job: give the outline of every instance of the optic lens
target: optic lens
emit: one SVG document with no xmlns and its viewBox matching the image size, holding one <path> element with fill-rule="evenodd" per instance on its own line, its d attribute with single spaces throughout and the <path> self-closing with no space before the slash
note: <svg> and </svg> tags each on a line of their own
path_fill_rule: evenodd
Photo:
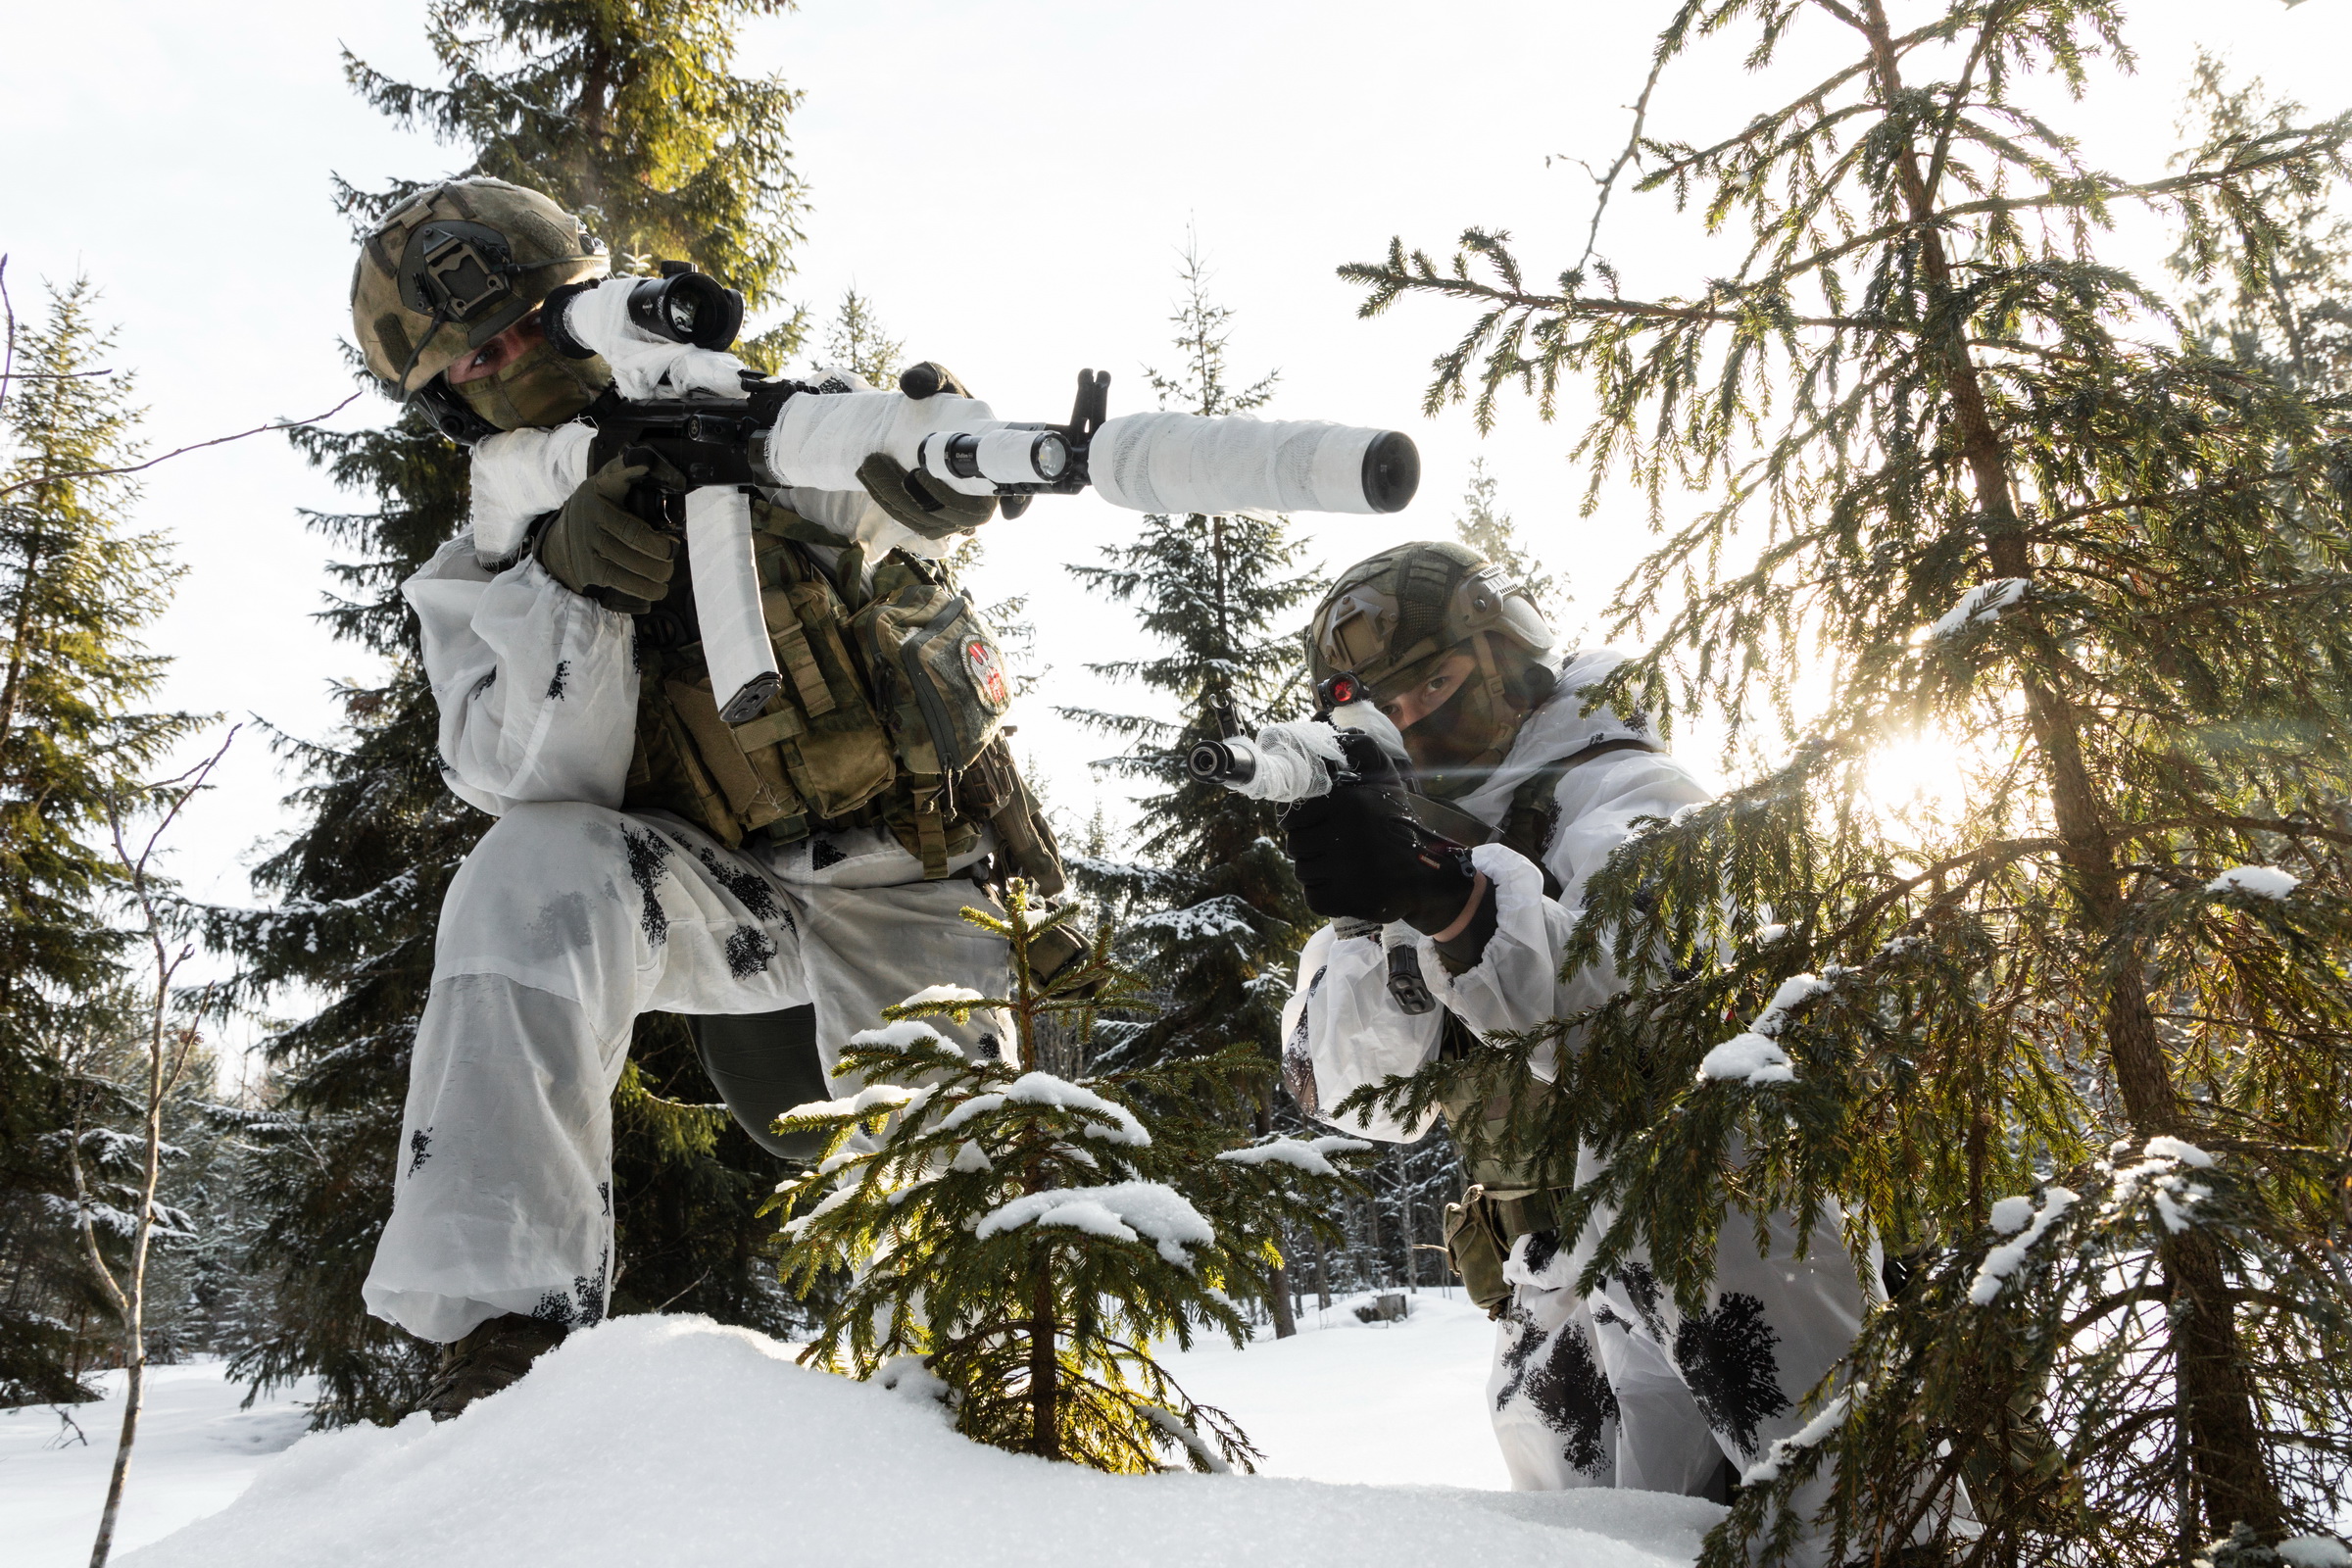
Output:
<svg viewBox="0 0 2352 1568">
<path fill-rule="evenodd" d="M 1069 452 L 1065 441 L 1059 436 L 1049 432 L 1040 436 L 1033 450 L 1033 466 L 1039 476 L 1048 481 L 1055 480 L 1065 472 L 1069 464 Z"/>
<path fill-rule="evenodd" d="M 691 340 L 698 313 L 694 299 L 680 292 L 673 292 L 667 302 L 668 317 L 682 338 Z"/>
</svg>

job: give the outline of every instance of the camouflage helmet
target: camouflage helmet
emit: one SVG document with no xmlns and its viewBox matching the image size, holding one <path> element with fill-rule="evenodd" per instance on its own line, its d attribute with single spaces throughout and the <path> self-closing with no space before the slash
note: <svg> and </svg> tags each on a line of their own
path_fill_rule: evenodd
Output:
<svg viewBox="0 0 2352 1568">
<path fill-rule="evenodd" d="M 602 277 L 610 261 L 580 220 L 541 193 L 490 177 L 452 180 L 419 191 L 388 216 L 364 241 L 351 287 L 354 327 L 368 368 L 397 397 L 413 396 L 455 361 L 516 323 L 561 284 Z"/>
<path fill-rule="evenodd" d="M 1527 591 L 1508 571 L 1461 544 L 1418 541 L 1383 551 L 1343 571 L 1317 607 L 1309 627 L 1309 662 L 1317 682 L 1339 671 L 1352 671 L 1383 701 L 1411 685 L 1442 657 L 1484 633 L 1535 661 L 1554 649 L 1554 632 Z"/>
</svg>

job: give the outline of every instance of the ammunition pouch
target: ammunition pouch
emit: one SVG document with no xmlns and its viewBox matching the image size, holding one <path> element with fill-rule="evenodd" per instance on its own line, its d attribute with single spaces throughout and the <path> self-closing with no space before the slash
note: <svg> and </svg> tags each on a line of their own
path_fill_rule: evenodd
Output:
<svg viewBox="0 0 2352 1568">
<path fill-rule="evenodd" d="M 782 845 L 825 829 L 885 826 L 935 880 L 977 847 L 982 823 L 994 828 L 1007 867 L 1051 897 L 1066 885 L 1057 847 L 1003 738 L 1000 719 L 1011 698 L 1003 657 L 976 610 L 938 564 L 895 553 L 877 566 L 871 596 L 862 591 L 854 549 L 844 559 L 855 607 L 799 545 L 823 535 L 786 510 L 756 499 L 752 511 L 763 615 L 783 683 L 759 714 L 731 726 L 719 714 L 699 643 L 668 650 L 642 649 L 638 732 L 622 804 L 627 808 L 662 808 L 697 823 L 732 849 L 758 837 Z M 681 571 L 671 597 L 692 592 Z"/>
</svg>

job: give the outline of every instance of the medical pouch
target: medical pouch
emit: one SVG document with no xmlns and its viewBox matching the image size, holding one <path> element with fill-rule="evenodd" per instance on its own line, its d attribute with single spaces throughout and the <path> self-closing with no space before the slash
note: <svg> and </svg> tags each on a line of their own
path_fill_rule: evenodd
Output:
<svg viewBox="0 0 2352 1568">
<path fill-rule="evenodd" d="M 943 567 L 896 553 L 876 568 L 873 597 L 851 620 L 852 634 L 873 677 L 877 702 L 890 724 L 900 764 L 910 773 L 952 779 L 969 768 L 998 735 L 1011 696 L 1009 673 L 999 646 L 968 597 L 949 583 Z"/>
</svg>

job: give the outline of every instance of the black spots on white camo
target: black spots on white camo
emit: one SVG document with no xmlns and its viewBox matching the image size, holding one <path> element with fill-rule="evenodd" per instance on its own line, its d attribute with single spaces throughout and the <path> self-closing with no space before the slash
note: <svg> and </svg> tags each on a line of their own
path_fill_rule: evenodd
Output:
<svg viewBox="0 0 2352 1568">
<path fill-rule="evenodd" d="M 413 1131 L 409 1141 L 410 1158 L 406 1174 L 412 1178 L 430 1156 L 431 1127 Z"/>
<path fill-rule="evenodd" d="M 558 662 L 545 692 L 546 699 L 550 701 L 563 701 L 566 695 L 571 661 L 566 660 Z"/>
<path fill-rule="evenodd" d="M 1285 1085 L 1302 1109 L 1311 1117 L 1320 1114 L 1319 1094 L 1309 1043 L 1309 1013 L 1313 1000 L 1325 981 L 1328 965 L 1317 968 L 1306 986 L 1306 1004 L 1301 1006 L 1290 1037 L 1284 1042 L 1281 1068 Z"/>
<path fill-rule="evenodd" d="M 1760 1423 L 1790 1408 L 1790 1403 L 1780 1388 L 1775 1350 L 1779 1341 L 1757 1298 L 1741 1293 L 1726 1293 L 1710 1311 L 1685 1320 L 1673 1340 L 1674 1359 L 1708 1427 L 1751 1457 L 1757 1450 Z"/>
<path fill-rule="evenodd" d="M 673 850 L 671 844 L 658 832 L 625 826 L 622 830 L 629 875 L 642 897 L 641 929 L 650 944 L 658 947 L 665 943 L 668 932 L 668 918 L 659 900 L 659 885 L 666 873 L 666 862 Z"/>
<path fill-rule="evenodd" d="M 610 1241 L 602 1248 L 595 1273 L 575 1276 L 567 1290 L 560 1287 L 545 1292 L 529 1316 L 566 1331 L 594 1326 L 604 1318 L 611 1258 Z M 598 1184 L 606 1218 L 611 1219 L 611 1183 Z"/>
<path fill-rule="evenodd" d="M 731 861 L 707 845 L 696 845 L 693 852 L 709 875 L 738 901 L 755 920 L 771 921 L 781 920 L 788 930 L 797 929 L 790 912 L 765 877 L 750 866 Z"/>
<path fill-rule="evenodd" d="M 846 860 L 848 857 L 828 838 L 819 837 L 812 840 L 810 846 L 810 864 L 812 870 L 821 871 Z"/>
<path fill-rule="evenodd" d="M 1514 1307 L 1506 1317 L 1513 1339 L 1499 1359 L 1507 1377 L 1494 1398 L 1497 1412 L 1520 1400 L 1560 1440 L 1563 1458 L 1582 1475 L 1599 1475 L 1613 1462 L 1613 1447 L 1609 1429 L 1620 1417 L 1618 1401 L 1578 1321 L 1571 1316 L 1546 1335 L 1526 1307 Z"/>
<path fill-rule="evenodd" d="M 479 699 L 493 687 L 498 677 L 498 671 L 494 666 L 475 682 L 469 692 L 469 698 Z"/>
<path fill-rule="evenodd" d="M 759 928 L 751 925 L 739 925 L 729 936 L 725 945 L 725 953 L 731 976 L 738 980 L 748 980 L 762 972 L 779 952 L 777 945 Z"/>
<path fill-rule="evenodd" d="M 1617 1276 L 1629 1300 L 1652 1338 L 1662 1347 L 1670 1340 L 1660 1308 L 1662 1291 L 1650 1269 L 1641 1262 L 1628 1262 Z"/>
</svg>

